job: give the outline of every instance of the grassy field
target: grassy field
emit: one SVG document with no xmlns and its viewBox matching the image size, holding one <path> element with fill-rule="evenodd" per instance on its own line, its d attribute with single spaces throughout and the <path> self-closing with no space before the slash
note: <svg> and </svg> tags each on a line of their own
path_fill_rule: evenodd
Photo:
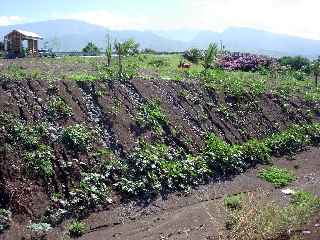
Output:
<svg viewBox="0 0 320 240">
<path fill-rule="evenodd" d="M 141 78 L 146 80 L 155 79 L 161 79 L 165 81 L 195 81 L 217 91 L 222 91 L 233 96 L 238 97 L 245 94 L 258 95 L 263 93 L 270 92 L 285 97 L 291 95 L 303 96 L 305 100 L 312 102 L 320 101 L 320 88 L 315 86 L 314 80 L 313 76 L 299 71 L 289 70 L 266 70 L 254 72 L 234 71 L 227 71 L 219 69 L 211 69 L 205 72 L 201 63 L 192 65 L 190 69 L 182 69 L 177 66 L 183 58 L 179 55 L 163 55 L 141 54 L 140 55 L 127 57 L 124 60 L 124 79 Z M 0 77 L 18 80 L 33 79 L 52 81 L 64 80 L 85 81 L 112 80 L 118 78 L 118 66 L 116 57 L 113 60 L 111 66 L 107 66 L 107 59 L 103 57 L 92 58 L 80 57 L 64 57 L 55 59 L 30 59 L 8 60 L 2 60 L 0 67 L 1 70 Z"/>
</svg>

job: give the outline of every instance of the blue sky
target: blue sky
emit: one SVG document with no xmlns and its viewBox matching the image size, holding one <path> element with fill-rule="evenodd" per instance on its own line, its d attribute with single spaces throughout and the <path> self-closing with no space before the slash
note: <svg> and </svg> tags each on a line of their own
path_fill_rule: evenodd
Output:
<svg viewBox="0 0 320 240">
<path fill-rule="evenodd" d="M 248 27 L 280 33 L 316 39 L 320 39 L 320 28 L 318 24 L 320 21 L 320 15 L 318 11 L 320 8 L 320 0 L 88 0 L 48 0 L 44 1 L 38 0 L 11 0 L 2 2 L 0 9 L 0 26 L 21 23 L 57 19 L 76 19 L 108 27 L 112 29 L 160 30 L 189 29 L 220 31 L 232 26 L 243 27 Z"/>
</svg>

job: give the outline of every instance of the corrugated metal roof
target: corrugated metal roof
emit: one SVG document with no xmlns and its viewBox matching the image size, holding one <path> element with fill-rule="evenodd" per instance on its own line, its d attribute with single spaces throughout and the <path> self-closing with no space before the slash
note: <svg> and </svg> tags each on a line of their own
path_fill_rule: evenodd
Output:
<svg viewBox="0 0 320 240">
<path fill-rule="evenodd" d="M 21 30 L 15 30 L 18 32 L 22 34 L 27 37 L 34 38 L 43 39 L 41 36 L 35 33 L 27 31 Z"/>
</svg>

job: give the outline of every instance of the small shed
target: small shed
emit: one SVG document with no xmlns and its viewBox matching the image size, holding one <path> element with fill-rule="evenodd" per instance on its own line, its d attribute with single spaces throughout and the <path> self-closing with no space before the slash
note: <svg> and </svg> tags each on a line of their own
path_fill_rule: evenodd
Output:
<svg viewBox="0 0 320 240">
<path fill-rule="evenodd" d="M 19 57 L 23 56 L 23 41 L 27 41 L 27 46 L 26 51 L 26 55 L 37 56 L 38 52 L 38 41 L 43 39 L 41 36 L 35 33 L 22 30 L 13 30 L 13 31 L 7 34 L 4 38 L 5 51 L 9 54 L 14 55 L 17 57 Z"/>
</svg>

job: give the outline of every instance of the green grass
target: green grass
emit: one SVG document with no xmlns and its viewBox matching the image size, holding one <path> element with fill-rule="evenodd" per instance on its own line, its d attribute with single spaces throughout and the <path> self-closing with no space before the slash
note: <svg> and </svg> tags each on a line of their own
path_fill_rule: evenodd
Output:
<svg viewBox="0 0 320 240">
<path fill-rule="evenodd" d="M 258 176 L 263 179 L 270 183 L 271 183 L 277 188 L 285 187 L 286 186 L 296 179 L 295 175 L 286 169 L 275 167 L 270 167 L 270 168 L 262 170 L 258 173 Z"/>
</svg>

